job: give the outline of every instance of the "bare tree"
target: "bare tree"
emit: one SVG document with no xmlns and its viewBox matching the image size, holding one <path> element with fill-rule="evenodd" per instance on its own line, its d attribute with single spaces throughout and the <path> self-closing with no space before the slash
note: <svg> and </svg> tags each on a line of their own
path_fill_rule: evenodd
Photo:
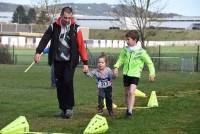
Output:
<svg viewBox="0 0 200 134">
<path fill-rule="evenodd" d="M 58 12 L 58 7 L 59 9 L 58 5 L 60 1 L 61 0 L 42 0 L 44 1 L 44 5 L 45 9 L 47 12 L 48 16 L 51 16 L 52 18 L 56 17 L 56 15 Z"/>
<path fill-rule="evenodd" d="M 145 47 L 145 41 L 147 36 L 145 32 L 146 27 L 152 25 L 150 24 L 152 19 L 157 18 L 157 16 L 161 10 L 162 9 L 165 7 L 160 5 L 165 4 L 161 2 L 163 0 L 121 0 L 120 8 L 119 9 L 116 13 L 120 16 L 124 16 L 122 20 L 127 24 L 124 25 L 129 26 L 129 29 L 137 29 L 139 33 L 140 34 L 142 47 Z"/>
<path fill-rule="evenodd" d="M 60 0 L 53 0 L 52 6 L 50 12 L 51 13 L 53 20 L 55 18 L 58 13 L 60 13 L 59 9 L 59 5 L 58 5 L 60 2 Z"/>
<path fill-rule="evenodd" d="M 56 14 L 60 13 L 59 12 L 58 9 L 59 11 L 59 6 L 60 0 L 33 0 L 34 5 L 38 8 L 38 11 L 41 15 L 41 13 L 45 13 L 46 17 L 49 18 L 50 23 L 51 22 L 54 21 L 54 20 L 56 16 Z M 49 22 L 45 22 L 48 23 L 49 23 Z"/>
</svg>

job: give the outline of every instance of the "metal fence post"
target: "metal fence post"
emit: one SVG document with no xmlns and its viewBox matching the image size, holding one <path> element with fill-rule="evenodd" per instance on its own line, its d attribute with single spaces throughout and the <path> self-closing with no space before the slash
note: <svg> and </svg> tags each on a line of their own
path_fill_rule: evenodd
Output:
<svg viewBox="0 0 200 134">
<path fill-rule="evenodd" d="M 15 56 L 15 63 L 16 65 L 18 61 L 17 60 L 17 53 Z"/>
<path fill-rule="evenodd" d="M 30 24 L 31 30 L 30 32 L 32 33 L 32 24 Z"/>
<path fill-rule="evenodd" d="M 197 50 L 196 65 L 196 70 L 198 73 L 199 63 L 199 51 L 200 45 L 198 45 Z"/>
<path fill-rule="evenodd" d="M 15 24 L 16 28 L 15 26 L 15 32 L 19 31 L 18 30 L 17 24 Z"/>
<path fill-rule="evenodd" d="M 159 44 L 159 49 L 158 58 L 159 56 L 158 65 L 158 70 L 160 70 L 160 63 L 161 51 L 161 46 Z"/>
<path fill-rule="evenodd" d="M 1 33 L 2 31 L 2 24 L 0 24 L 1 26 Z"/>
<path fill-rule="evenodd" d="M 12 57 L 13 61 L 13 64 L 15 64 L 15 57 L 14 52 L 15 54 L 14 50 L 15 52 L 14 46 L 13 44 L 13 55 L 12 53 L 13 59 Z"/>
</svg>

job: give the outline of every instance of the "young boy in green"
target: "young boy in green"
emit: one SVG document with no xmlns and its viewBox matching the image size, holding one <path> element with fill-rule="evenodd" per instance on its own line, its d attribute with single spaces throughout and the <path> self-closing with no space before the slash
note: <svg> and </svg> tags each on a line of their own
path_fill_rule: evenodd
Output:
<svg viewBox="0 0 200 134">
<path fill-rule="evenodd" d="M 114 66 L 114 71 L 113 69 L 114 75 L 118 75 L 118 69 L 121 65 L 125 65 L 123 67 L 123 82 L 125 90 L 125 100 L 127 107 L 126 114 L 129 118 L 130 117 L 133 115 L 133 109 L 135 101 L 135 97 L 134 93 L 138 84 L 141 73 L 143 69 L 144 63 L 146 63 L 149 69 L 150 74 L 149 75 L 149 79 L 150 81 L 154 81 L 155 77 L 155 70 L 154 65 L 151 59 L 147 53 L 141 46 L 141 45 L 137 43 L 139 39 L 139 35 L 137 31 L 135 30 L 131 30 L 126 33 L 127 43 L 128 46 L 123 48 L 115 65 Z"/>
</svg>

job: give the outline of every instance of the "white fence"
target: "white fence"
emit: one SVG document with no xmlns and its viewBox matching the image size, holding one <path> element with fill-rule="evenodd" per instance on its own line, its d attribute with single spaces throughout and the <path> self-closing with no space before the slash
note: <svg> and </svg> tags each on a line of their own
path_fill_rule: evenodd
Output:
<svg viewBox="0 0 200 134">
<path fill-rule="evenodd" d="M 19 47 L 33 48 L 37 47 L 38 44 L 41 38 L 37 37 L 33 37 L 15 36 L 0 36 L 0 44 L 5 45 Z M 91 40 L 86 40 L 87 47 L 96 48 L 122 48 L 127 45 L 125 40 L 101 40 L 89 39 Z M 146 42 L 146 46 L 181 46 L 196 45 L 200 45 L 200 40 L 188 40 L 184 41 L 152 41 Z"/>
<path fill-rule="evenodd" d="M 180 46 L 195 45 L 200 45 L 200 40 L 187 40 L 183 41 L 149 41 L 147 44 L 146 42 L 147 46 L 160 46 L 158 45 L 163 46 Z"/>
<path fill-rule="evenodd" d="M 125 40 L 94 40 L 90 39 L 92 40 L 86 40 L 87 46 L 93 48 L 122 48 L 127 45 Z M 187 40 L 185 41 L 151 41 L 145 42 L 146 46 L 160 46 L 158 45 L 163 46 L 181 46 L 196 45 L 200 45 L 200 40 Z"/>
</svg>

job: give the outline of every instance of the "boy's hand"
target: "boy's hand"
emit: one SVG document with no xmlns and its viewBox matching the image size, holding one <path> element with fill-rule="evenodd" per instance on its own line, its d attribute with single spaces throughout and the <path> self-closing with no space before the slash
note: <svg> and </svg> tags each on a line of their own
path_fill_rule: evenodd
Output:
<svg viewBox="0 0 200 134">
<path fill-rule="evenodd" d="M 114 76 L 118 76 L 118 68 L 114 68 L 113 70 L 113 74 Z"/>
<path fill-rule="evenodd" d="M 155 80 L 155 76 L 149 76 L 149 81 L 154 81 Z"/>
</svg>

